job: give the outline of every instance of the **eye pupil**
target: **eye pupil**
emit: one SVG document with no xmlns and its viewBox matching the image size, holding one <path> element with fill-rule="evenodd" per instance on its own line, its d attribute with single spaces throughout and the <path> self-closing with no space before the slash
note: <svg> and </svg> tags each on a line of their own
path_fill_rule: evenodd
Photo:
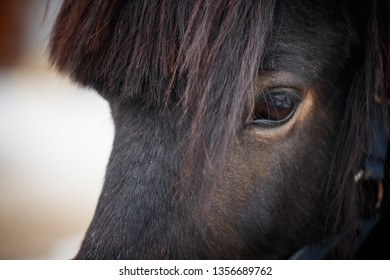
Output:
<svg viewBox="0 0 390 280">
<path fill-rule="evenodd" d="M 276 124 L 280 125 L 287 121 L 291 118 L 295 111 L 299 102 L 298 94 L 291 90 L 287 89 L 276 89 L 278 88 L 267 91 L 255 107 L 254 114 L 254 121 L 272 125 Z"/>
</svg>

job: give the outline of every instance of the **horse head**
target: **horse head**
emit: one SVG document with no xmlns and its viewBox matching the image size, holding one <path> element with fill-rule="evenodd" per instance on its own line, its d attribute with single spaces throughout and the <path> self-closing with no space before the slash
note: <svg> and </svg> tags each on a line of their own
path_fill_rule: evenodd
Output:
<svg viewBox="0 0 390 280">
<path fill-rule="evenodd" d="M 376 100 L 382 100 L 378 106 L 386 110 L 389 86 L 389 1 L 270 1 L 241 1 L 219 0 L 179 1 L 65 0 L 53 32 L 51 44 L 51 58 L 56 67 L 81 85 L 93 88 L 110 103 L 115 129 L 115 137 L 102 192 L 92 221 L 77 257 L 84 259 L 183 259 L 290 258 L 299 248 L 338 239 L 326 251 L 327 256 L 337 258 L 356 257 L 355 247 L 360 220 L 365 219 L 363 207 L 376 201 L 376 182 L 356 177 L 363 165 L 373 131 L 373 123 Z M 368 193 L 360 186 L 370 181 Z M 368 205 L 371 214 L 379 210 Z"/>
</svg>

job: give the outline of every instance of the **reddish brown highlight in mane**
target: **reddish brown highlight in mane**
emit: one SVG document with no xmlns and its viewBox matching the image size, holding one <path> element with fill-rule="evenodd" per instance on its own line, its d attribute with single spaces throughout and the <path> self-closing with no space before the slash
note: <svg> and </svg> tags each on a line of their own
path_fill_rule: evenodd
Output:
<svg viewBox="0 0 390 280">
<path fill-rule="evenodd" d="M 187 158 L 183 173 L 185 177 L 193 175 L 193 170 L 197 168 L 203 169 L 205 178 L 219 178 L 221 173 L 228 144 L 242 120 L 244 111 L 251 96 L 265 47 L 265 43 L 273 22 L 274 1 L 210 1 L 206 0 L 194 1 L 125 1 L 121 0 L 109 1 L 82 1 L 66 0 L 54 30 L 51 46 L 51 59 L 60 71 L 68 73 L 73 79 L 83 85 L 95 88 L 105 97 L 123 103 L 135 99 L 144 103 L 148 106 L 162 106 L 166 103 L 176 103 L 191 120 Z M 187 178 L 182 181 L 192 181 Z"/>
</svg>

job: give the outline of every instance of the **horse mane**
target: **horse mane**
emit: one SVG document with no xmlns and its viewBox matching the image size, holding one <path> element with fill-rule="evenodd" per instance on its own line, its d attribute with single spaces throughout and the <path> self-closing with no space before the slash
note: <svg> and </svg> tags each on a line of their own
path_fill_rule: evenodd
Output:
<svg viewBox="0 0 390 280">
<path fill-rule="evenodd" d="M 240 125 L 244 110 L 248 111 L 247 103 L 252 97 L 254 85 L 265 49 L 266 40 L 272 27 L 273 19 L 274 1 L 239 1 L 227 0 L 173 1 L 167 0 L 157 1 L 90 0 L 84 1 L 66 0 L 59 14 L 58 20 L 55 24 L 50 47 L 50 58 L 59 71 L 69 74 L 71 78 L 82 85 L 94 88 L 104 97 L 117 103 L 126 103 L 134 99 L 146 105 L 166 108 L 168 104 L 179 106 L 186 116 L 190 116 L 191 131 L 188 136 L 189 141 L 184 157 L 186 158 L 182 174 L 182 181 L 190 192 L 195 181 L 205 185 L 216 183 L 221 176 L 224 160 L 229 142 Z M 195 173 L 197 169 L 202 170 L 203 177 L 199 180 Z"/>
<path fill-rule="evenodd" d="M 389 1 L 373 1 L 369 3 L 362 1 L 358 4 L 352 1 L 352 5 L 358 10 L 358 16 L 353 24 L 360 34 L 359 46 L 354 55 L 355 61 L 351 69 L 354 74 L 349 90 L 344 116 L 336 143 L 337 150 L 329 174 L 330 174 L 327 186 L 327 193 L 331 198 L 330 213 L 332 213 L 328 218 L 332 222 L 328 234 L 335 235 L 341 232 L 348 233 L 343 244 L 337 247 L 334 253 L 338 258 L 351 258 L 356 239 L 356 229 L 359 217 L 364 215 L 362 208 L 363 190 L 355 186 L 354 179 L 359 170 L 363 168 L 362 163 L 367 151 L 367 143 L 369 138 L 375 137 L 375 131 L 373 131 L 373 112 L 377 105 L 375 100 L 382 100 L 381 106 L 384 115 L 384 119 L 387 129 L 389 120 L 387 119 L 390 94 L 390 27 L 389 23 L 390 7 Z M 364 58 L 360 60 L 355 57 Z M 386 132 L 390 135 L 390 131 Z"/>
<path fill-rule="evenodd" d="M 183 171 L 181 180 L 190 193 L 193 184 L 214 185 L 220 180 L 229 143 L 239 129 L 242 121 L 249 117 L 248 100 L 253 102 L 252 97 L 255 82 L 264 58 L 275 19 L 274 15 L 276 0 L 264 1 L 205 0 L 191 1 L 184 0 L 138 1 L 116 0 L 109 1 L 101 0 L 65 0 L 53 30 L 50 46 L 50 59 L 59 71 L 67 74 L 79 84 L 96 89 L 102 96 L 116 104 L 123 104 L 136 100 L 147 106 L 162 108 L 162 114 L 171 106 L 178 106 L 189 119 L 191 129 L 188 135 Z M 373 133 L 370 116 L 374 106 L 373 93 L 385 100 L 389 100 L 390 76 L 389 0 L 360 1 L 360 7 L 355 1 L 344 0 L 346 18 L 350 8 L 356 6 L 360 16 L 351 23 L 361 34 L 354 55 L 363 59 L 351 61 L 353 75 L 344 116 L 336 143 L 336 152 L 329 174 L 326 192 L 329 196 L 331 210 L 329 236 L 341 231 L 352 232 L 340 252 L 351 251 L 344 248 L 353 246 L 355 236 L 351 228 L 355 228 L 358 218 L 357 199 L 359 195 L 353 182 L 356 172 L 360 169 L 367 139 Z"/>
</svg>

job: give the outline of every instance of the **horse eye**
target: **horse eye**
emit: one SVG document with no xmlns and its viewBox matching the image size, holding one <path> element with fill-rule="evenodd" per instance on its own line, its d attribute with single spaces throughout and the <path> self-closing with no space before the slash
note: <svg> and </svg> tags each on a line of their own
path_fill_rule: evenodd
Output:
<svg viewBox="0 0 390 280">
<path fill-rule="evenodd" d="M 254 109 L 253 118 L 253 122 L 269 126 L 276 126 L 281 125 L 287 122 L 294 114 L 297 108 L 300 101 L 300 98 L 297 90 L 289 88 L 272 88 L 263 93 L 260 99 L 256 104 Z"/>
</svg>

